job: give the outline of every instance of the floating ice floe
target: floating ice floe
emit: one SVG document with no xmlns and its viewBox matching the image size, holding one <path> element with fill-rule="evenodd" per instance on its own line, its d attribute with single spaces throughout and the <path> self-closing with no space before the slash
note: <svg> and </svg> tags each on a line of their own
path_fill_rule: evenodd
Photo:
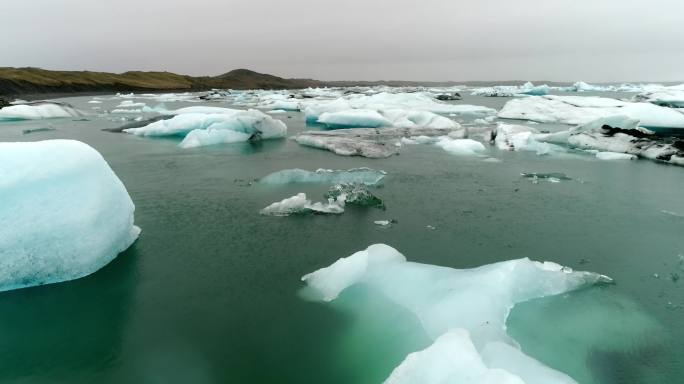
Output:
<svg viewBox="0 0 684 384">
<path fill-rule="evenodd" d="M 548 138 L 547 142 L 537 141 L 539 133 L 535 128 L 521 125 L 515 125 L 499 123 L 496 128 L 492 133 L 494 143 L 500 150 L 523 151 L 530 151 L 535 152 L 539 155 L 544 155 L 548 154 L 565 152 L 566 148 L 553 144 L 548 141 L 552 141 L 553 133 L 546 136 L 541 136 Z M 564 139 L 568 136 L 564 135 Z"/>
<path fill-rule="evenodd" d="M 142 102 L 135 102 L 131 100 L 123 100 L 120 104 L 115 107 L 110 113 L 115 114 L 131 114 L 142 113 L 148 110 L 148 108 L 146 104 Z"/>
<path fill-rule="evenodd" d="M 341 195 L 336 199 L 329 199 L 327 203 L 323 203 L 319 202 L 313 203 L 307 197 L 305 193 L 298 193 L 297 195 L 272 204 L 268 206 L 260 211 L 261 215 L 278 216 L 287 216 L 297 214 L 340 214 L 344 212 L 346 195 Z"/>
<path fill-rule="evenodd" d="M 386 172 L 369 168 L 355 168 L 347 170 L 341 170 L 319 169 L 314 172 L 301 169 L 287 169 L 272 173 L 260 179 L 259 183 L 278 185 L 296 183 L 326 183 L 330 184 L 351 183 L 361 183 L 367 185 L 377 185 L 385 177 Z"/>
<path fill-rule="evenodd" d="M 485 145 L 475 140 L 469 139 L 454 139 L 447 137 L 441 137 L 434 144 L 439 147 L 452 154 L 459 155 L 469 156 L 481 154 L 486 151 Z"/>
<path fill-rule="evenodd" d="M 462 138 L 464 134 L 462 129 L 409 128 L 352 128 L 329 131 L 306 131 L 294 137 L 295 141 L 301 145 L 328 150 L 336 154 L 346 156 L 360 156 L 372 158 L 385 158 L 396 154 L 400 148 L 396 144 L 401 142 L 402 138 L 425 136 L 433 137 L 442 136 L 448 136 L 454 138 Z"/>
<path fill-rule="evenodd" d="M 332 112 L 326 112 L 320 115 L 316 122 L 325 125 L 330 128 L 371 128 L 386 127 L 409 128 L 419 127 L 443 129 L 456 129 L 460 127 L 458 123 L 448 118 L 431 112 L 421 111 L 410 111 L 398 109 L 385 110 L 380 112 L 373 110 L 355 109 Z"/>
<path fill-rule="evenodd" d="M 684 85 L 678 85 L 680 86 L 669 87 L 660 90 L 641 93 L 634 97 L 634 101 L 644 101 L 664 107 L 679 108 L 684 108 Z"/>
<path fill-rule="evenodd" d="M 180 136 L 185 137 L 179 146 L 186 148 L 226 143 L 243 142 L 251 140 L 278 138 L 284 137 L 287 131 L 287 127 L 284 123 L 256 110 L 239 110 L 223 109 L 222 113 L 195 113 L 193 108 L 193 112 L 183 112 L 168 119 L 155 121 L 143 127 L 122 129 L 125 132 L 140 136 Z"/>
<path fill-rule="evenodd" d="M 637 159 L 637 156 L 632 154 L 612 152 L 597 152 L 596 157 L 601 160 L 632 160 Z"/>
<path fill-rule="evenodd" d="M 54 118 L 76 117 L 84 115 L 69 104 L 57 102 L 40 101 L 36 102 L 6 106 L 0 109 L 0 121 L 34 120 Z"/>
<path fill-rule="evenodd" d="M 578 272 L 551 262 L 544 263 L 521 259 L 496 263 L 477 268 L 460 270 L 410 262 L 398 251 L 384 244 L 377 244 L 302 277 L 310 290 L 323 301 L 333 301 L 348 288 L 354 286 L 385 298 L 416 318 L 416 332 L 424 334 L 434 342 L 425 349 L 408 355 L 401 364 L 394 369 L 385 382 L 394 384 L 435 383 L 542 383 L 546 384 L 575 383 L 572 378 L 543 364 L 524 353 L 506 331 L 506 320 L 512 307 L 528 300 L 559 294 L 600 283 L 611 282 L 609 277 L 589 272 Z"/>
<path fill-rule="evenodd" d="M 106 265 L 135 241 L 140 231 L 134 224 L 134 206 L 124 186 L 99 153 L 85 143 L 69 140 L 49 140 L 29 143 L 0 143 L 0 194 L 2 201 L 0 208 L 0 291 L 71 280 L 91 274 Z"/>
<path fill-rule="evenodd" d="M 547 84 L 536 86 L 529 81 L 521 86 L 500 86 L 476 88 L 471 90 L 471 94 L 476 96 L 497 97 L 506 97 L 534 95 L 537 96 L 548 95 L 550 88 Z"/>
<path fill-rule="evenodd" d="M 602 152 L 611 152 L 638 156 L 638 157 L 670 163 L 676 165 L 684 165 L 684 141 L 675 138 L 658 136 L 651 131 L 641 128 L 639 120 L 622 115 L 614 115 L 597 119 L 562 132 L 550 134 L 537 134 L 533 136 L 534 140 L 545 142 L 564 143 L 567 147 Z M 602 155 L 601 156 L 613 157 L 616 155 Z"/>
<path fill-rule="evenodd" d="M 525 98 L 510 100 L 498 114 L 499 118 L 526 120 L 549 123 L 558 123 L 575 125 L 584 124 L 596 119 L 616 115 L 623 115 L 640 121 L 640 125 L 647 128 L 684 128 L 684 113 L 675 109 L 664 107 L 649 103 L 638 103 L 626 102 L 614 99 L 598 97 L 557 96 L 533 96 Z"/>
<path fill-rule="evenodd" d="M 373 207 L 385 210 L 385 206 L 382 200 L 369 191 L 363 183 L 341 183 L 331 186 L 325 196 L 329 201 L 338 201 L 343 200 L 345 204 L 354 205 L 364 207 Z"/>
</svg>

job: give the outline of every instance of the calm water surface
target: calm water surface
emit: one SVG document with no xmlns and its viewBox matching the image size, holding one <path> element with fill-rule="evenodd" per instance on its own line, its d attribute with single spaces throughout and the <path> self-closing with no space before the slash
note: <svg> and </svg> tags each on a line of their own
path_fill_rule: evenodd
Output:
<svg viewBox="0 0 684 384">
<path fill-rule="evenodd" d="M 99 150 L 126 186 L 136 206 L 136 223 L 143 231 L 138 241 L 103 270 L 77 281 L 0 293 L 0 383 L 380 383 L 408 353 L 430 344 L 424 337 L 403 337 L 408 319 L 389 303 L 381 320 L 362 304 L 370 299 L 363 291 L 350 289 L 333 306 L 302 300 L 300 276 L 375 243 L 388 243 L 414 261 L 462 269 L 519 257 L 551 261 L 612 276 L 617 284 L 529 302 L 515 307 L 509 319 L 509 331 L 527 353 L 585 383 L 677 383 L 684 375 L 684 289 L 679 255 L 684 254 L 684 217 L 665 214 L 663 210 L 684 214 L 684 169 L 645 161 L 601 162 L 588 155 L 545 156 L 489 150 L 501 163 L 486 163 L 477 158 L 453 156 L 433 146 L 404 146 L 399 156 L 377 160 L 341 157 L 325 151 L 301 147 L 289 140 L 266 141 L 259 145 L 239 144 L 184 150 L 177 147 L 179 140 L 143 138 L 100 131 L 122 123 L 91 115 L 88 122 L 65 119 L 0 124 L 0 141 L 18 141 L 70 138 L 84 141 Z M 260 208 L 303 191 L 315 200 L 322 200 L 326 185 L 264 186 L 247 182 L 284 168 L 343 169 L 363 166 L 387 171 L 385 182 L 376 192 L 386 202 L 387 210 L 349 208 L 343 215 L 277 218 L 258 215 Z M 563 172 L 575 180 L 534 184 L 520 177 L 520 172 Z M 289 135 L 307 129 L 300 112 L 274 116 L 288 123 Z M 464 102 L 500 108 L 507 99 L 467 97 Z M 90 110 L 89 97 L 64 99 L 85 110 Z M 377 227 L 372 221 L 393 218 L 399 223 L 389 228 Z M 22 130 L 52 126 L 54 131 L 22 134 Z M 101 103 L 102 109 L 112 109 L 120 100 Z M 192 104 L 166 103 L 170 109 Z"/>
</svg>

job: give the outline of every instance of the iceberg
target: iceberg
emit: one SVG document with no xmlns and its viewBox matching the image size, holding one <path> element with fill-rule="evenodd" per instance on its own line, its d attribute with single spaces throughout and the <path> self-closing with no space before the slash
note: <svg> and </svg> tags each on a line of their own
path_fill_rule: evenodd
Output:
<svg viewBox="0 0 684 384">
<path fill-rule="evenodd" d="M 54 102 L 41 101 L 29 103 L 12 105 L 4 107 L 0 109 L 0 121 L 34 120 L 55 118 L 76 117 L 84 115 L 69 104 Z"/>
<path fill-rule="evenodd" d="M 540 155 L 555 153 L 566 152 L 563 147 L 547 142 L 539 141 L 539 137 L 544 138 L 548 141 L 555 141 L 554 138 L 560 136 L 560 141 L 566 142 L 568 134 L 565 132 L 553 134 L 539 134 L 537 130 L 531 127 L 520 125 L 514 125 L 502 123 L 498 123 L 496 129 L 492 132 L 494 143 L 500 150 L 521 151 L 532 151 Z"/>
<path fill-rule="evenodd" d="M 456 129 L 461 127 L 458 123 L 446 117 L 431 112 L 399 109 L 393 109 L 380 111 L 361 109 L 353 109 L 334 112 L 325 112 L 318 118 L 317 122 L 325 125 L 329 128 L 375 128 L 382 127 L 415 128 L 420 127 L 442 129 Z"/>
<path fill-rule="evenodd" d="M 633 160 L 637 158 L 637 156 L 632 154 L 623 153 L 609 152 L 598 152 L 597 154 L 596 152 L 596 157 L 601 160 Z"/>
<path fill-rule="evenodd" d="M 597 119 L 562 132 L 551 134 L 537 134 L 532 137 L 538 141 L 550 141 L 564 144 L 572 148 L 592 151 L 617 153 L 631 155 L 676 165 L 684 165 L 684 141 L 676 138 L 660 136 L 649 130 L 642 128 L 639 121 L 624 115 L 614 115 Z M 603 154 L 597 157 L 607 159 L 615 159 L 616 154 Z"/>
<path fill-rule="evenodd" d="M 674 108 L 684 108 L 684 85 L 674 87 L 668 87 L 668 88 L 656 91 L 641 93 L 634 97 L 634 101 L 645 101 L 660 106 Z"/>
<path fill-rule="evenodd" d="M 306 131 L 294 137 L 295 141 L 301 145 L 328 150 L 336 154 L 346 156 L 361 156 L 371 158 L 385 158 L 397 154 L 399 149 L 397 143 L 401 144 L 402 138 L 421 136 L 435 137 L 439 136 L 462 137 L 464 133 L 463 129 L 407 128 L 399 128 L 389 127 L 376 129 L 368 128 L 355 128 L 327 131 Z"/>
<path fill-rule="evenodd" d="M 358 183 L 340 183 L 332 186 L 328 191 L 325 196 L 329 201 L 339 201 L 343 196 L 345 204 L 354 205 L 364 207 L 373 207 L 385 210 L 385 205 L 381 199 L 371 193 L 364 184 Z"/>
<path fill-rule="evenodd" d="M 601 283 L 613 281 L 606 276 L 590 272 L 579 272 L 552 262 L 538 262 L 527 259 L 510 260 L 471 269 L 462 270 L 410 262 L 394 248 L 383 244 L 376 244 L 302 277 L 313 297 L 328 302 L 335 300 L 348 288 L 355 286 L 385 298 L 416 318 L 416 332 L 424 333 L 433 342 L 426 349 L 409 354 L 391 373 L 384 383 L 494 383 L 563 384 L 576 383 L 572 378 L 526 355 L 506 332 L 506 320 L 512 308 L 517 304 L 537 298 L 560 294 Z"/>
<path fill-rule="evenodd" d="M 304 109 L 305 116 L 307 122 L 316 122 L 322 114 L 327 113 L 333 113 L 348 110 L 352 108 L 346 100 L 342 98 L 339 98 L 334 100 L 322 103 L 313 104 L 309 105 Z"/>
<path fill-rule="evenodd" d="M 256 110 L 229 110 L 225 113 L 184 113 L 176 115 L 171 118 L 155 121 L 143 127 L 122 129 L 124 132 L 140 136 L 177 136 L 186 137 L 179 146 L 187 148 L 224 143 L 244 142 L 249 140 L 279 138 L 284 137 L 287 131 L 286 125 L 281 121 L 273 118 L 268 115 Z"/>
<path fill-rule="evenodd" d="M 454 139 L 447 137 L 442 137 L 434 144 L 437 146 L 452 154 L 469 156 L 481 154 L 486 151 L 485 146 L 481 143 L 475 140 L 469 139 Z"/>
<path fill-rule="evenodd" d="M 213 145 L 234 143 L 241 142 L 246 142 L 257 137 L 253 132 L 252 134 L 228 129 L 216 129 L 211 127 L 206 129 L 195 129 L 188 133 L 179 145 L 179 147 L 186 149 Z"/>
<path fill-rule="evenodd" d="M 382 92 L 372 95 L 367 95 L 351 94 L 346 100 L 353 108 L 362 109 L 384 110 L 393 109 L 416 110 L 426 111 L 439 114 L 473 115 L 482 116 L 486 116 L 496 114 L 495 110 L 487 107 L 462 104 L 453 104 L 441 102 L 437 100 L 429 94 L 421 92 L 405 93 L 394 93 Z"/>
<path fill-rule="evenodd" d="M 9 290 L 76 279 L 90 274 L 102 268 L 133 243 L 141 231 L 134 224 L 134 206 L 123 184 L 96 150 L 81 142 L 70 140 L 49 140 L 36 142 L 0 143 L 0 195 L 2 199 L 0 206 L 0 292 Z"/>
<path fill-rule="evenodd" d="M 275 185 L 281 185 L 295 183 L 326 183 L 330 184 L 353 183 L 359 183 L 367 185 L 376 185 L 380 183 L 385 176 L 386 172 L 369 168 L 355 168 L 347 170 L 341 170 L 319 169 L 314 172 L 301 169 L 287 169 L 272 173 L 260 179 L 260 183 Z"/>
<path fill-rule="evenodd" d="M 384 117 L 378 112 L 374 110 L 358 109 L 335 112 L 325 112 L 318 118 L 317 122 L 323 124 L 329 128 L 340 128 L 361 127 L 374 128 L 386 126 L 392 126 L 391 122 Z"/>
<path fill-rule="evenodd" d="M 533 96 L 525 98 L 510 100 L 498 114 L 499 118 L 526 120 L 549 123 L 558 123 L 574 125 L 581 125 L 603 117 L 618 115 L 623 115 L 640 121 L 640 125 L 647 128 L 684 128 L 684 113 L 675 109 L 664 107 L 649 103 L 641 103 L 625 102 L 613 99 L 597 97 L 555 96 Z"/>
<path fill-rule="evenodd" d="M 329 199 L 327 203 L 323 203 L 319 202 L 313 203 L 307 197 L 305 193 L 298 193 L 297 195 L 272 204 L 268 206 L 260 211 L 261 215 L 276 216 L 288 216 L 296 214 L 340 214 L 344 212 L 346 195 L 341 195 L 336 199 Z"/>
<path fill-rule="evenodd" d="M 494 97 L 503 97 L 526 96 L 531 95 L 538 96 L 547 95 L 551 89 L 547 84 L 536 86 L 529 81 L 521 86 L 500 86 L 476 88 L 471 90 L 471 95 L 477 96 Z"/>
</svg>

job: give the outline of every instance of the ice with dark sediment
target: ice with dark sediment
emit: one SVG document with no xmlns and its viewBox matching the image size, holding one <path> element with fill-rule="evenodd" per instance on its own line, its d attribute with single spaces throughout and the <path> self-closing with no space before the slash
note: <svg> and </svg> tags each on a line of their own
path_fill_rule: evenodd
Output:
<svg viewBox="0 0 684 384">
<path fill-rule="evenodd" d="M 371 158 L 385 158 L 397 154 L 400 148 L 402 138 L 406 138 L 422 136 L 432 137 L 447 136 L 454 138 L 461 138 L 466 134 L 462 128 L 456 129 L 443 129 L 419 127 L 415 128 L 401 128 L 356 128 L 328 131 L 306 131 L 294 137 L 295 141 L 301 145 L 328 150 L 336 154 L 346 156 L 361 156 Z"/>
<path fill-rule="evenodd" d="M 640 121 L 620 114 L 597 119 L 562 132 L 551 134 L 538 134 L 533 136 L 536 141 L 563 143 L 571 148 L 631 155 L 639 157 L 677 165 L 684 166 L 684 140 L 673 137 L 666 137 L 660 136 L 651 131 L 640 127 Z M 604 154 L 596 157 L 600 159 L 618 159 L 616 154 Z"/>
<path fill-rule="evenodd" d="M 276 202 L 266 207 L 259 212 L 263 215 L 272 216 L 287 216 L 294 215 L 317 214 L 340 214 L 344 212 L 346 195 L 341 195 L 334 199 L 330 199 L 326 202 L 313 202 L 307 198 L 306 193 L 298 193 L 297 195 L 284 199 L 280 202 Z"/>
</svg>

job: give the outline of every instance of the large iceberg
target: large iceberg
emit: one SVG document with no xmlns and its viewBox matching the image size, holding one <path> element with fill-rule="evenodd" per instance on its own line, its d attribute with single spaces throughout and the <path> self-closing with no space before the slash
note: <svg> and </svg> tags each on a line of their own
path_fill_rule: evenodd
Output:
<svg viewBox="0 0 684 384">
<path fill-rule="evenodd" d="M 134 224 L 134 206 L 124 186 L 99 153 L 85 143 L 69 140 L 50 140 L 30 143 L 0 143 L 0 195 L 2 199 L 0 206 L 0 291 L 71 280 L 91 274 L 106 265 L 135 241 L 140 231 Z"/>
<path fill-rule="evenodd" d="M 236 110 L 226 109 L 221 113 L 206 113 L 184 112 L 168 119 L 155 121 L 143 127 L 123 129 L 124 132 L 140 136 L 177 136 L 186 137 L 179 146 L 186 148 L 224 143 L 243 142 L 256 139 L 284 138 L 288 128 L 282 121 L 275 119 L 257 110 Z M 213 109 L 218 107 L 206 107 Z"/>
<path fill-rule="evenodd" d="M 640 121 L 640 125 L 647 128 L 684 128 L 684 113 L 675 109 L 660 106 L 650 103 L 638 103 L 626 102 L 614 99 L 598 97 L 559 96 L 532 96 L 526 98 L 510 100 L 498 114 L 499 118 L 527 120 L 549 123 L 558 123 L 575 125 L 584 124 L 596 119 L 616 115 L 624 115 Z"/>
<path fill-rule="evenodd" d="M 394 384 L 431 383 L 492 383 L 563 384 L 576 383 L 571 377 L 547 366 L 525 354 L 506 331 L 506 320 L 513 306 L 532 299 L 560 294 L 599 283 L 611 281 L 607 276 L 589 272 L 578 272 L 551 262 L 537 262 L 526 259 L 510 260 L 472 269 L 460 270 L 410 262 L 395 249 L 383 244 L 377 244 L 302 277 L 314 296 L 324 301 L 333 301 L 348 288 L 356 286 L 385 298 L 416 318 L 415 326 L 421 328 L 415 331 L 424 334 L 434 342 L 424 350 L 410 354 L 389 376 L 385 382 Z"/>
<path fill-rule="evenodd" d="M 296 183 L 326 183 L 330 184 L 351 183 L 359 183 L 367 185 L 377 185 L 385 177 L 386 172 L 369 168 L 355 168 L 347 170 L 341 170 L 319 169 L 314 172 L 301 169 L 287 169 L 272 173 L 260 179 L 259 183 L 278 185 Z"/>
<path fill-rule="evenodd" d="M 36 102 L 21 104 L 7 106 L 0 109 L 0 121 L 33 120 L 55 118 L 75 117 L 82 116 L 82 113 L 70 105 L 65 103 L 41 101 L 42 102 Z"/>
<path fill-rule="evenodd" d="M 375 94 L 358 94 L 354 93 L 332 100 L 317 100 L 307 101 L 304 110 L 307 121 L 314 122 L 319 121 L 320 117 L 326 113 L 331 114 L 355 109 L 362 110 L 372 110 L 383 114 L 390 110 L 413 111 L 423 111 L 438 114 L 488 116 L 496 114 L 495 110 L 487 107 L 471 105 L 446 103 L 436 100 L 433 95 L 425 92 L 399 93 L 380 92 Z"/>
<path fill-rule="evenodd" d="M 442 129 L 456 129 L 460 127 L 460 124 L 446 117 L 427 111 L 421 111 L 397 109 L 384 110 L 380 111 L 364 109 L 351 109 L 334 112 L 326 112 L 320 115 L 317 122 L 325 125 L 330 128 L 375 128 L 382 127 L 415 128 L 420 127 Z"/>
<path fill-rule="evenodd" d="M 535 128 L 522 125 L 518 125 L 498 123 L 496 129 L 492 132 L 492 136 L 494 143 L 499 150 L 522 151 L 530 151 L 535 152 L 539 155 L 544 155 L 554 153 L 565 152 L 564 148 L 551 142 L 558 141 L 566 144 L 568 135 L 566 132 L 551 134 L 540 134 Z M 540 137 L 547 140 L 539 140 Z"/>
</svg>

